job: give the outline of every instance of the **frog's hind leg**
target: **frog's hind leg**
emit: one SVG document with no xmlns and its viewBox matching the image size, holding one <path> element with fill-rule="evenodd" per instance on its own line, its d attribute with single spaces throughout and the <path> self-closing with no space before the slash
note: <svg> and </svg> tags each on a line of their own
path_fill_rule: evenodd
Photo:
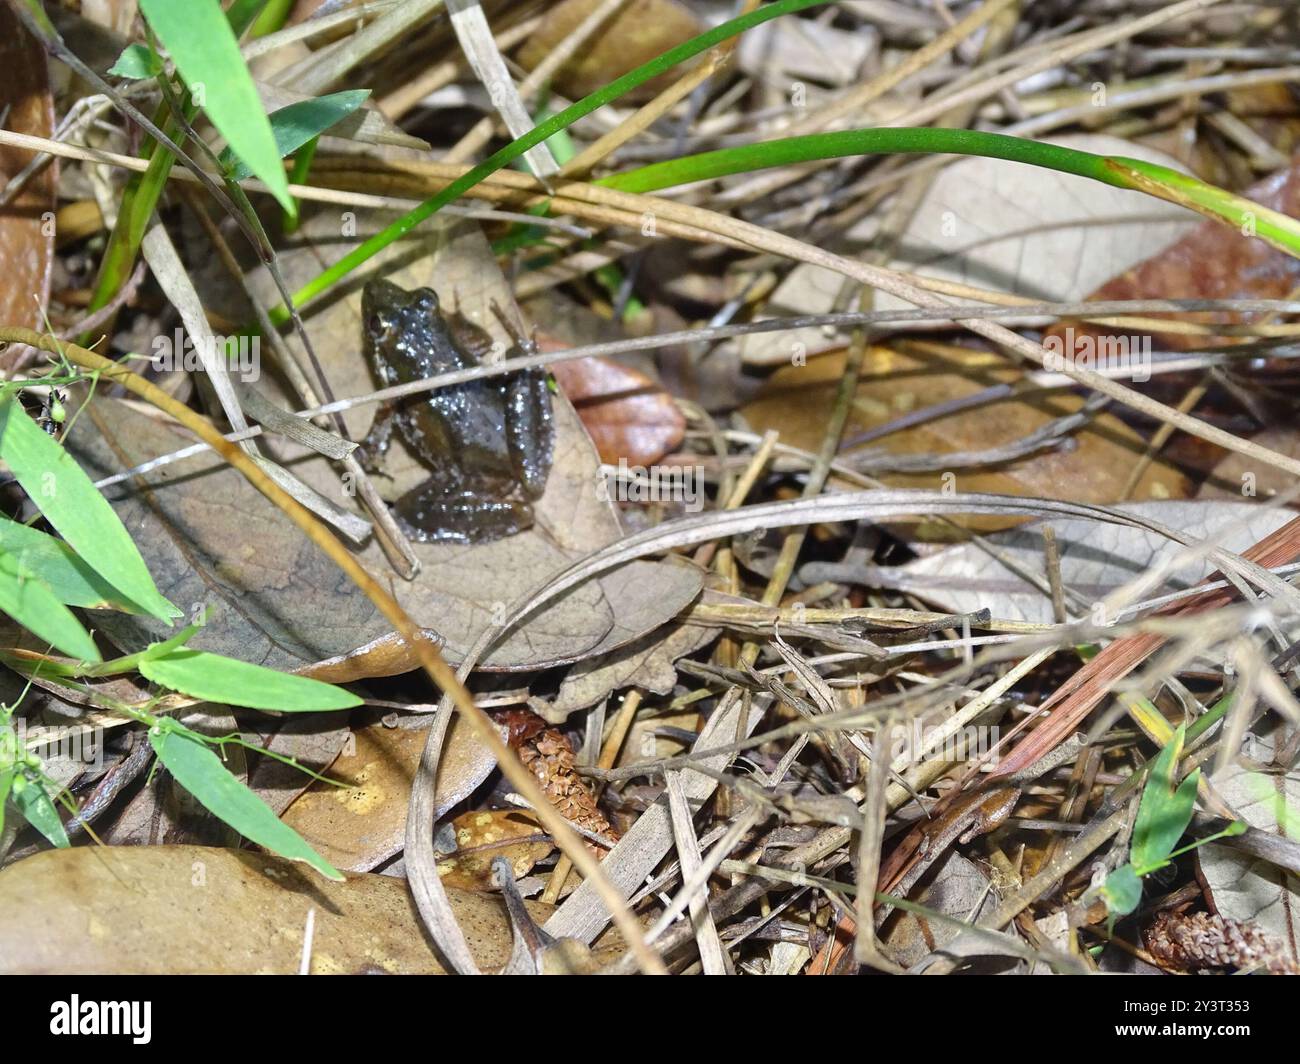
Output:
<svg viewBox="0 0 1300 1064">
<path fill-rule="evenodd" d="M 392 508 L 405 533 L 416 541 L 475 544 L 489 542 L 515 534 L 533 526 L 533 509 L 527 502 L 503 498 L 494 491 L 463 486 L 450 490 L 437 483 L 427 482 L 402 496 Z"/>
<path fill-rule="evenodd" d="M 507 441 L 519 482 L 528 497 L 534 499 L 541 497 L 553 460 L 555 433 L 550 391 L 545 372 L 539 369 L 522 371 L 513 375 L 506 386 L 506 426 Z"/>
</svg>

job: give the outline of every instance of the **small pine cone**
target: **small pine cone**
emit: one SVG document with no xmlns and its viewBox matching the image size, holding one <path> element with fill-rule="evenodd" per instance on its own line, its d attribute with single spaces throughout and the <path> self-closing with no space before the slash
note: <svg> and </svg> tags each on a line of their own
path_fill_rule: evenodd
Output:
<svg viewBox="0 0 1300 1064">
<path fill-rule="evenodd" d="M 619 835 L 599 808 L 594 792 L 586 779 L 577 772 L 575 755 L 566 737 L 556 729 L 546 726 L 545 721 L 528 711 L 512 710 L 508 718 L 503 714 L 497 714 L 497 720 L 508 728 L 510 745 L 515 746 L 522 762 L 535 776 L 553 806 L 570 822 L 588 831 L 616 840 Z M 607 850 L 590 840 L 584 840 L 589 850 L 598 857 L 603 857 Z"/>
<path fill-rule="evenodd" d="M 1213 968 L 1257 968 L 1262 966 L 1274 974 L 1300 974 L 1300 970 L 1284 949 L 1265 934 L 1257 925 L 1205 913 L 1179 913 L 1161 910 L 1144 933 L 1147 949 L 1160 963 L 1168 967 L 1184 971 Z"/>
</svg>

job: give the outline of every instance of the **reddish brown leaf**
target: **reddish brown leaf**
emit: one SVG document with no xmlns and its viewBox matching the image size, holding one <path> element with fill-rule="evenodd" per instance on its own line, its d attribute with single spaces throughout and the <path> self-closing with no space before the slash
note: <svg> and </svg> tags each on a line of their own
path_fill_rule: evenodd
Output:
<svg viewBox="0 0 1300 1064">
<path fill-rule="evenodd" d="M 1104 285 L 1090 296 L 1089 300 L 1194 299 L 1285 299 L 1300 283 L 1300 260 L 1216 222 L 1206 221 L 1178 242 Z M 1264 206 L 1294 217 L 1300 216 L 1300 154 L 1287 170 L 1278 172 L 1244 191 L 1246 197 Z M 1224 313 L 1178 314 L 1177 320 L 1240 324 L 1259 316 Z M 1205 345 L 1206 337 L 1190 334 L 1162 334 L 1162 343 L 1172 348 L 1186 349 Z M 1063 334 L 1065 323 L 1049 329 L 1049 334 Z M 1082 328 L 1075 324 L 1075 336 L 1081 335 Z"/>
<path fill-rule="evenodd" d="M 0 209 L 0 260 L 6 268 L 0 290 L 0 320 L 9 325 L 38 328 L 48 299 L 55 227 L 44 216 L 53 210 L 55 163 L 28 181 L 21 192 Z M 6 113 L 5 128 L 24 134 L 50 138 L 53 128 L 53 110 L 44 51 L 21 27 L 7 5 L 0 7 L 0 68 L 5 72 L 0 88 L 0 112 Z M 0 189 L 34 158 L 30 151 L 0 146 Z M 6 353 L 0 364 L 7 370 L 13 355 Z"/>
<path fill-rule="evenodd" d="M 650 378 L 639 371 L 604 358 L 584 358 L 554 364 L 550 369 L 575 409 L 596 446 L 602 462 L 616 465 L 621 459 L 630 465 L 650 466 L 679 444 L 684 437 L 685 419 L 670 396 Z"/>
</svg>

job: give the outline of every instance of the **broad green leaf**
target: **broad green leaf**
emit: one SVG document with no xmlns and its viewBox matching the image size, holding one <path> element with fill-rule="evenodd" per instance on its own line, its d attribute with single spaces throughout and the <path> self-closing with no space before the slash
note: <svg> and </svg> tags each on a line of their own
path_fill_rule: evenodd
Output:
<svg viewBox="0 0 1300 1064">
<path fill-rule="evenodd" d="M 1199 777 L 1199 769 L 1189 774 L 1180 786 L 1175 786 L 1175 774 L 1184 743 L 1185 726 L 1180 726 L 1170 741 L 1153 762 L 1143 792 L 1134 826 L 1130 855 L 1133 864 L 1138 870 L 1158 867 L 1164 863 L 1185 831 L 1192 817 Z"/>
<path fill-rule="evenodd" d="M 285 858 L 306 863 L 328 878 L 341 881 L 345 878 L 318 854 L 298 833 L 278 818 L 262 800 L 232 775 L 217 755 L 194 733 L 165 717 L 159 725 L 151 728 L 149 734 L 150 742 L 160 761 L 183 787 L 211 812 L 248 839 Z"/>
<path fill-rule="evenodd" d="M 89 566 L 64 542 L 34 528 L 0 516 L 0 551 L 13 555 L 24 569 L 42 579 L 63 603 L 86 608 L 132 609 L 130 602 Z"/>
<path fill-rule="evenodd" d="M 362 705 L 362 700 L 345 689 L 305 677 L 285 673 L 208 652 L 178 648 L 157 656 L 146 653 L 140 661 L 139 670 L 149 680 L 193 697 L 218 703 L 289 712 L 343 709 Z"/>
<path fill-rule="evenodd" d="M 1141 879 L 1131 864 L 1126 864 L 1109 874 L 1100 891 L 1111 917 L 1127 915 L 1135 910 L 1140 902 L 1142 893 Z"/>
<path fill-rule="evenodd" d="M 36 828 L 51 844 L 59 848 L 66 848 L 71 845 L 54 804 L 42 783 L 19 774 L 13 779 L 12 792 L 14 804 L 32 827 Z"/>
<path fill-rule="evenodd" d="M 279 155 L 288 156 L 312 139 L 331 127 L 361 106 L 370 94 L 368 90 L 350 90 L 293 103 L 273 112 L 269 119 Z M 238 181 L 250 176 L 251 170 L 247 165 L 237 159 L 229 147 L 219 157 L 220 164 L 229 171 L 232 179 Z"/>
<path fill-rule="evenodd" d="M 113 75 L 137 80 L 154 77 L 163 70 L 163 65 L 159 56 L 145 44 L 133 43 L 125 48 L 108 72 Z"/>
<path fill-rule="evenodd" d="M 47 585 L 10 554 L 0 554 L 0 611 L 62 653 L 83 661 L 99 662 L 101 656 L 92 638 L 79 621 Z"/>
<path fill-rule="evenodd" d="M 82 560 L 128 600 L 134 607 L 168 623 L 182 613 L 160 594 L 136 546 L 117 515 L 75 460 L 25 413 L 12 390 L 0 395 L 0 457 L 45 517 Z"/>
<path fill-rule="evenodd" d="M 190 91 L 193 100 L 200 105 L 234 152 L 264 184 L 286 210 L 293 210 L 286 177 L 269 122 L 230 25 L 217 0 L 140 0 L 140 10 L 173 60 Z"/>
</svg>

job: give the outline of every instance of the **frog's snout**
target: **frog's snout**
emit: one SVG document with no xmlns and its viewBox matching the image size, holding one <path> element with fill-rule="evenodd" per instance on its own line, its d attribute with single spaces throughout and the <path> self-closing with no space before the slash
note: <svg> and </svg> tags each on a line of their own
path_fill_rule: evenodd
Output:
<svg viewBox="0 0 1300 1064">
<path fill-rule="evenodd" d="M 409 303 L 411 294 L 391 282 L 381 279 L 368 281 L 363 289 L 362 298 L 363 313 L 367 318 L 373 313 L 384 310 L 404 307 Z"/>
</svg>

